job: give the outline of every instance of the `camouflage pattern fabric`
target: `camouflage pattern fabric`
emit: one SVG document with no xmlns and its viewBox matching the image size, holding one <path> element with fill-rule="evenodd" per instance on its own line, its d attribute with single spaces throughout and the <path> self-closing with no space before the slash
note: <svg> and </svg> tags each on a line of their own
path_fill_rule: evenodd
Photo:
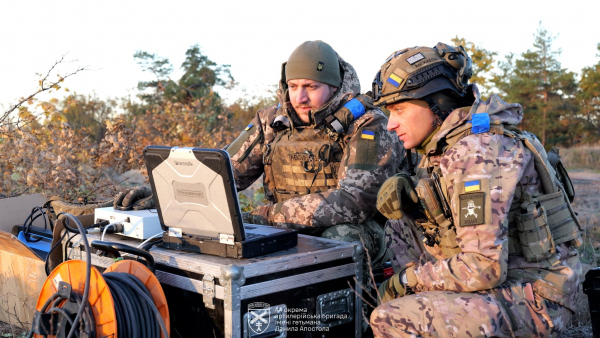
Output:
<svg viewBox="0 0 600 338">
<path fill-rule="evenodd" d="M 409 216 L 405 215 L 401 220 L 389 220 L 384 229 L 385 235 L 385 244 L 388 249 L 388 254 L 395 274 L 403 270 L 411 263 L 424 264 L 428 262 L 434 262 L 438 259 L 427 251 L 426 247 L 421 239 L 423 237 L 423 233 Z"/>
<path fill-rule="evenodd" d="M 381 110 L 372 106 L 366 113 L 351 124 L 339 143 L 344 147 L 339 167 L 333 176 L 337 181 L 336 187 L 317 193 L 309 193 L 274 204 L 270 209 L 269 223 L 276 226 L 297 229 L 302 233 L 317 234 L 334 225 L 347 223 L 358 224 L 370 219 L 376 211 L 375 202 L 377 191 L 386 178 L 395 174 L 400 165 L 404 151 L 397 137 L 386 129 L 387 119 Z M 264 173 L 265 198 L 275 203 L 275 183 L 269 178 L 275 175 L 287 175 L 283 173 L 268 173 L 271 166 L 263 164 L 263 158 L 277 135 L 271 125 L 275 118 L 282 115 L 288 118 L 292 124 L 292 132 L 300 132 L 304 129 L 315 128 L 325 128 L 322 124 L 325 118 L 343 107 L 345 103 L 359 94 L 360 90 L 358 78 L 352 66 L 340 58 L 340 64 L 343 70 L 343 84 L 329 102 L 319 109 L 311 113 L 311 125 L 304 125 L 294 112 L 287 96 L 285 83 L 280 82 L 278 93 L 280 107 L 276 105 L 258 111 L 249 126 L 231 146 L 230 153 L 238 191 L 244 190 Z M 371 163 L 365 163 L 364 149 L 360 150 L 361 132 L 366 128 L 378 135 L 378 143 L 376 149 L 368 154 Z"/>
<path fill-rule="evenodd" d="M 555 337 L 565 328 L 571 316 L 571 312 L 567 308 L 526 291 L 531 290 L 531 285 L 511 284 L 498 288 L 498 293 L 487 291 L 467 292 L 441 291 L 428 291 L 399 298 L 378 307 L 371 315 L 371 325 L 375 337 L 502 337 Z"/>
<path fill-rule="evenodd" d="M 382 226 L 372 219 L 361 224 L 340 224 L 329 228 L 322 233 L 321 237 L 331 239 L 347 242 L 362 241 L 366 250 L 368 251 L 371 261 L 372 266 L 376 267 L 383 263 L 387 257 L 386 255 L 385 236 Z"/>
<path fill-rule="evenodd" d="M 371 324 L 376 332 L 393 332 L 383 327 L 392 325 L 397 330 L 407 332 L 394 324 L 407 321 L 410 315 L 405 311 L 400 311 L 399 303 L 423 301 L 422 305 L 433 304 L 439 318 L 450 318 L 461 311 L 456 302 L 462 303 L 463 308 L 472 302 L 469 297 L 494 288 L 502 290 L 508 285 L 530 283 L 535 297 L 543 297 L 546 308 L 557 308 L 555 312 L 547 312 L 547 324 L 534 325 L 535 331 L 528 331 L 530 335 L 547 336 L 564 326 L 565 313 L 575 309 L 575 300 L 581 277 L 581 266 L 576 249 L 563 244 L 557 246 L 557 253 L 551 259 L 530 263 L 522 257 L 508 254 L 509 230 L 514 227 L 514 220 L 509 220 L 509 210 L 519 203 L 525 191 L 537 197 L 544 194 L 540 179 L 535 169 L 532 154 L 520 141 L 502 135 L 488 132 L 466 136 L 450 148 L 440 151 L 445 138 L 449 138 L 461 132 L 473 114 L 488 112 L 492 124 L 519 124 L 524 112 L 519 104 L 507 104 L 494 94 L 485 102 L 481 101 L 476 87 L 474 87 L 476 100 L 472 108 L 461 108 L 452 112 L 426 147 L 426 155 L 420 163 L 421 168 L 439 165 L 445 180 L 456 231 L 456 240 L 462 252 L 448 257 L 443 254 L 439 246 L 424 246 L 420 239 L 419 230 L 414 228 L 414 222 L 406 218 L 388 221 L 386 233 L 394 267 L 398 272 L 410 262 L 418 264 L 414 271 L 418 282 L 414 288 L 419 294 L 407 300 L 397 299 L 385 305 L 385 312 L 378 311 L 372 318 Z M 482 224 L 468 225 L 460 222 L 466 216 L 460 201 L 467 191 L 464 183 L 478 181 L 478 193 L 483 193 L 480 205 Z M 479 324 L 491 323 L 496 320 L 493 311 L 495 300 L 484 297 L 473 302 L 474 311 L 481 311 Z M 449 329 L 445 322 L 431 320 L 434 329 L 428 327 L 421 332 L 437 331 L 440 336 L 462 336 L 455 331 L 456 327 Z M 527 315 L 528 307 L 539 309 L 532 302 L 516 302 L 515 314 Z M 474 331 L 473 336 L 484 335 L 479 331 Z M 543 150 L 542 145 L 536 142 L 536 148 Z M 490 329 L 494 336 L 500 331 Z M 557 314 L 555 323 L 551 314 Z M 461 298 L 456 294 L 469 295 Z"/>
</svg>

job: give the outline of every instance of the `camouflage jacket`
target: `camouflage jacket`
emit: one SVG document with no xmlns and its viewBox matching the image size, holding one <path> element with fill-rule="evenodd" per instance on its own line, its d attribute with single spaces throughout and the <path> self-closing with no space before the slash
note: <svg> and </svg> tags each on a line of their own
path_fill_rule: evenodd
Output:
<svg viewBox="0 0 600 338">
<path fill-rule="evenodd" d="M 336 187 L 317 193 L 309 193 L 274 204 L 269 210 L 269 223 L 276 226 L 300 229 L 311 232 L 338 224 L 347 223 L 361 223 L 373 216 L 376 210 L 375 202 L 378 190 L 386 178 L 394 174 L 400 166 L 404 153 L 402 145 L 394 134 L 386 130 L 387 118 L 381 110 L 367 103 L 365 114 L 351 123 L 338 142 L 343 150 L 342 161 L 333 177 L 338 180 Z M 309 128 L 325 128 L 321 122 L 327 117 L 343 107 L 345 103 L 359 95 L 360 87 L 357 76 L 352 66 L 340 58 L 340 64 L 343 70 L 343 82 L 341 87 L 325 105 L 316 111 L 310 111 L 311 123 L 307 126 L 299 120 L 289 101 L 286 84 L 280 81 L 278 93 L 279 104 L 258 111 L 250 124 L 254 128 L 244 131 L 230 147 L 239 147 L 231 156 L 238 191 L 244 190 L 266 172 L 263 157 L 268 145 L 273 142 L 278 133 L 272 126 L 274 119 L 282 114 L 292 122 L 291 133 L 300 133 Z M 265 174 L 264 181 L 265 195 L 268 200 L 275 203 L 275 185 Z M 374 138 L 369 140 L 361 138 L 363 129 L 374 132 Z M 273 175 L 290 175 L 274 172 Z M 371 142 L 369 146 L 364 146 L 367 141 Z M 361 96 L 362 102 L 367 96 Z"/>
<path fill-rule="evenodd" d="M 518 125 L 522 120 L 523 110 L 519 104 L 508 104 L 494 94 L 485 102 L 481 101 L 477 88 L 474 86 L 476 100 L 472 107 L 461 108 L 452 112 L 426 147 L 426 155 L 418 167 L 425 168 L 438 163 L 447 185 L 447 192 L 456 231 L 456 241 L 462 252 L 445 258 L 438 246 L 425 248 L 438 260 L 417 266 L 415 272 L 418 280 L 417 291 L 444 290 L 469 292 L 493 288 L 503 283 L 508 279 L 532 283 L 534 291 L 544 297 L 574 310 L 575 299 L 581 276 L 581 267 L 576 249 L 563 244 L 557 246 L 558 260 L 553 262 L 546 260 L 529 264 L 522 256 L 509 254 L 509 229 L 515 226 L 509 218 L 509 211 L 519 203 L 526 190 L 536 197 L 544 194 L 540 178 L 534 166 L 534 159 L 531 152 L 522 142 L 501 134 L 489 132 L 469 135 L 459 140 L 454 146 L 444 149 L 444 139 L 448 138 L 461 126 L 470 122 L 473 114 L 488 112 L 491 125 L 498 124 Z M 461 199 L 469 190 L 470 182 L 477 182 L 484 196 L 473 211 L 483 213 L 482 224 L 469 225 L 460 217 L 466 216 L 461 210 L 470 208 Z M 543 146 L 535 139 L 534 146 L 540 152 L 544 152 Z"/>
</svg>

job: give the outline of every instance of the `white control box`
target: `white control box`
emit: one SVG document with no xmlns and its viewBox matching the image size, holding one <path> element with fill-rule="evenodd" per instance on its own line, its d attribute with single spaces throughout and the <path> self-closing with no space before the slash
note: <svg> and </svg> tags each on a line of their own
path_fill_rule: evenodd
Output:
<svg viewBox="0 0 600 338">
<path fill-rule="evenodd" d="M 155 209 L 147 210 L 133 210 L 127 211 L 115 210 L 113 207 L 95 208 L 94 219 L 96 223 L 100 220 L 105 220 L 111 223 L 122 221 L 124 229 L 123 233 L 119 233 L 117 234 L 144 240 L 163 232 L 160 223 L 158 214 Z"/>
</svg>

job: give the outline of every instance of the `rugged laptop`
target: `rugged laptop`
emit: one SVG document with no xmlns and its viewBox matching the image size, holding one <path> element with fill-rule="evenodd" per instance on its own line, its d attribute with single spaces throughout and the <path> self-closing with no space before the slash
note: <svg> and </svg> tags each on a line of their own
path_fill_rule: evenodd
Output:
<svg viewBox="0 0 600 338">
<path fill-rule="evenodd" d="M 291 248 L 297 246 L 297 232 L 293 230 L 250 224 L 243 224 L 231 163 L 228 153 L 222 150 L 212 149 L 149 146 L 144 149 L 144 156 L 161 225 L 165 233 L 163 237 L 163 246 L 167 248 L 234 258 L 250 258 Z"/>
</svg>

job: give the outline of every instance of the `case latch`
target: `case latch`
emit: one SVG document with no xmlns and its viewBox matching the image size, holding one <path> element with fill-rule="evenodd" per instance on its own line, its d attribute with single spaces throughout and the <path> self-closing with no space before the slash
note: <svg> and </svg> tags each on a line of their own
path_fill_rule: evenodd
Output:
<svg viewBox="0 0 600 338">
<path fill-rule="evenodd" d="M 208 274 L 203 276 L 202 282 L 203 284 L 202 289 L 203 301 L 205 305 L 205 307 L 211 309 L 215 309 L 214 298 L 215 290 L 214 277 Z"/>
</svg>

